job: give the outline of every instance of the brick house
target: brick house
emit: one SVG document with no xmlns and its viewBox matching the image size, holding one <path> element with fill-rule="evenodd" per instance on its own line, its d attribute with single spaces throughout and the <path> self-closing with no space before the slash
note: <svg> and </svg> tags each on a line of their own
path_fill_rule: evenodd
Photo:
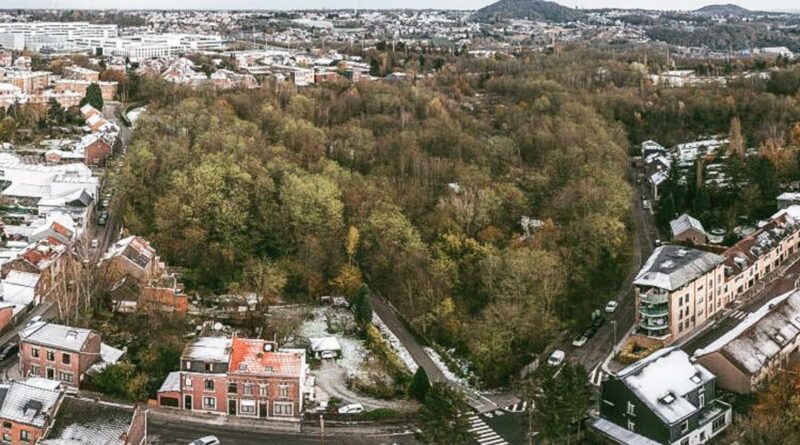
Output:
<svg viewBox="0 0 800 445">
<path fill-rule="evenodd" d="M 84 155 L 83 162 L 87 165 L 98 165 L 104 162 L 107 157 L 111 155 L 116 138 L 107 133 L 92 133 L 82 138 L 75 148 L 78 151 L 83 151 Z"/>
<path fill-rule="evenodd" d="M 13 381 L 7 385 L 0 385 L 0 414 L 1 438 L 3 444 L 18 445 L 28 445 L 37 442 L 44 434 L 49 424 L 63 399 L 63 392 L 59 391 L 57 382 L 49 383 L 34 379 L 25 381 Z"/>
<path fill-rule="evenodd" d="M 101 335 L 93 330 L 72 327 L 46 322 L 36 322 L 20 332 L 20 374 L 26 377 L 38 377 L 59 381 L 67 385 L 78 387 L 85 377 L 88 370 L 96 363 L 102 360 L 101 351 Z"/>
<path fill-rule="evenodd" d="M 113 100 L 117 92 L 118 82 L 93 81 L 73 79 L 60 79 L 55 82 L 55 91 L 60 93 L 70 91 L 85 95 L 87 88 L 93 83 L 97 84 L 100 88 L 102 97 L 104 101 L 108 101 Z"/>
<path fill-rule="evenodd" d="M 683 214 L 670 222 L 673 240 L 677 242 L 689 242 L 696 245 L 706 244 L 707 239 L 707 235 L 700 221 L 687 214 Z"/>
<path fill-rule="evenodd" d="M 185 348 L 181 360 L 181 370 L 170 374 L 158 392 L 158 405 L 177 407 L 181 409 L 264 419 L 299 421 L 303 408 L 303 399 L 302 395 L 306 372 L 305 351 L 278 349 L 275 343 L 257 339 L 246 339 L 235 337 L 233 339 L 221 338 L 200 338 Z"/>
<path fill-rule="evenodd" d="M 67 252 L 67 244 L 61 241 L 61 236 L 57 231 L 64 227 L 57 224 L 45 230 L 56 230 L 52 235 L 38 240 L 33 243 L 16 258 L 5 263 L 0 268 L 0 274 L 3 278 L 2 287 L 6 301 L 21 305 L 36 304 L 43 300 L 50 300 L 59 298 L 65 294 L 66 290 L 61 284 L 65 283 L 65 277 L 68 272 L 80 265 L 75 258 Z"/>
</svg>

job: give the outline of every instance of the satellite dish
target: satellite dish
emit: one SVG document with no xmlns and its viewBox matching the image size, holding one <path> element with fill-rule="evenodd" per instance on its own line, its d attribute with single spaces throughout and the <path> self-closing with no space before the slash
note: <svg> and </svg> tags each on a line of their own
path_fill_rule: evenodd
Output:
<svg viewBox="0 0 800 445">
<path fill-rule="evenodd" d="M 215 331 L 219 331 L 221 330 L 223 326 L 222 323 L 218 322 L 216 322 L 213 327 Z"/>
</svg>

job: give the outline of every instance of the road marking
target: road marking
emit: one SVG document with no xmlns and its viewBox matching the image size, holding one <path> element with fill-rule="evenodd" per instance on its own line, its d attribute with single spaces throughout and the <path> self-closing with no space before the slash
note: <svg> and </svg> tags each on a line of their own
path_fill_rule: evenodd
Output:
<svg viewBox="0 0 800 445">
<path fill-rule="evenodd" d="M 522 401 L 512 405 L 511 405 L 505 408 L 507 412 L 515 412 L 513 413 L 521 412 L 525 412 L 527 408 L 527 401 Z"/>
<path fill-rule="evenodd" d="M 507 441 L 500 436 L 476 414 L 472 414 L 468 419 L 472 427 L 467 431 L 473 433 L 476 441 L 481 445 L 509 445 Z"/>
<path fill-rule="evenodd" d="M 734 310 L 731 315 L 731 317 L 735 319 L 742 320 L 746 318 L 749 314 L 750 313 L 739 310 Z"/>
</svg>

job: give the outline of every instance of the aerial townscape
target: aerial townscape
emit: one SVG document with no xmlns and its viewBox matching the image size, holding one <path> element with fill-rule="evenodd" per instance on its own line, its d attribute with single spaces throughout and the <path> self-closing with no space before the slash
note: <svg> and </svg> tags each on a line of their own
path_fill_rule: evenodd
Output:
<svg viewBox="0 0 800 445">
<path fill-rule="evenodd" d="M 141 1 L 11 0 L 0 8 L 0 443 L 6 445 L 574 445 L 800 445 L 800 6 L 785 0 L 715 4 L 639 2 L 634 10 L 590 0 L 567 5 L 541 0 L 341 3 L 319 0 L 259 6 L 248 0 Z"/>
</svg>

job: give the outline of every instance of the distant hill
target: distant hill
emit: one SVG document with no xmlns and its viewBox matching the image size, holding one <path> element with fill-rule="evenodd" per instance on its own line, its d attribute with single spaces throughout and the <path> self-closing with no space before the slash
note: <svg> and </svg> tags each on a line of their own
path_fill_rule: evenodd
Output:
<svg viewBox="0 0 800 445">
<path fill-rule="evenodd" d="M 580 11 L 570 8 L 564 6 L 554 2 L 542 0 L 499 0 L 497 2 L 480 9 L 473 15 L 473 19 L 477 21 L 487 22 L 512 19 L 526 19 L 539 21 L 560 22 L 565 22 L 582 18 L 585 15 Z"/>
<path fill-rule="evenodd" d="M 733 4 L 717 4 L 713 5 L 708 5 L 698 9 L 695 12 L 702 14 L 715 15 L 750 15 L 752 12 L 749 10 Z"/>
</svg>

